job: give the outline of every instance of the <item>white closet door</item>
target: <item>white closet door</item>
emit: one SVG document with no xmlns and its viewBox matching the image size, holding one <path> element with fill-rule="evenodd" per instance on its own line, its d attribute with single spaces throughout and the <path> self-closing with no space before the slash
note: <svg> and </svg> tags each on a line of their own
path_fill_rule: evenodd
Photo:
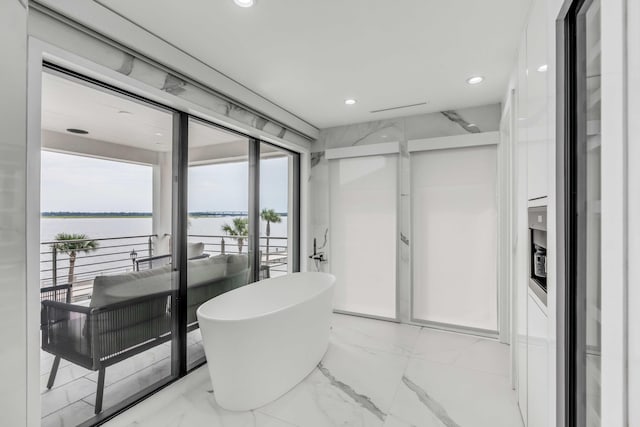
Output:
<svg viewBox="0 0 640 427">
<path fill-rule="evenodd" d="M 371 156 L 330 160 L 330 217 L 331 243 L 330 260 L 331 269 L 336 278 L 334 309 L 343 311 L 388 318 L 396 318 L 396 275 L 397 193 L 398 155 L 377 155 Z"/>
<path fill-rule="evenodd" d="M 413 253 L 412 261 L 413 277 L 413 319 L 493 331 L 497 330 L 497 175 L 496 146 L 484 146 L 415 152 L 411 154 L 411 177 Z"/>
</svg>

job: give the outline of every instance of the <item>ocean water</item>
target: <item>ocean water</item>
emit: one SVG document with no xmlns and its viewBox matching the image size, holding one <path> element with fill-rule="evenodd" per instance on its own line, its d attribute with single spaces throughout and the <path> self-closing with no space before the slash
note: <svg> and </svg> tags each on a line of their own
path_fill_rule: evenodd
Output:
<svg viewBox="0 0 640 427">
<path fill-rule="evenodd" d="M 56 234 L 61 232 L 78 234 L 82 233 L 91 238 L 108 238 L 125 236 L 148 235 L 152 233 L 152 221 L 151 217 L 139 218 L 69 218 L 45 217 L 41 220 L 41 242 L 52 241 Z M 233 217 L 208 217 L 206 218 L 189 218 L 189 234 L 223 235 L 222 227 L 225 223 L 232 224 Z M 271 236 L 278 237 L 287 237 L 287 217 L 282 217 L 282 223 L 271 224 Z M 265 235 L 266 223 L 261 221 L 261 235 Z"/>
<path fill-rule="evenodd" d="M 56 234 L 61 233 L 85 234 L 91 239 L 109 239 L 98 241 L 99 249 L 86 253 L 80 253 L 76 261 L 75 274 L 75 281 L 89 280 L 99 274 L 112 274 L 131 270 L 133 264 L 129 255 L 134 250 L 140 258 L 148 255 L 149 240 L 147 236 L 152 233 L 152 219 L 148 217 L 142 218 L 66 218 L 44 217 L 41 221 L 41 264 L 41 285 L 47 286 L 53 283 L 54 271 L 53 255 L 50 242 L 54 240 Z M 189 218 L 189 235 L 223 236 L 222 227 L 225 223 L 232 224 L 233 217 L 209 217 L 205 218 Z M 68 272 L 68 255 L 58 252 L 55 260 L 57 283 L 65 283 Z M 220 237 L 190 237 L 189 242 L 205 242 L 205 251 L 216 252 L 220 249 Z M 271 224 L 271 237 L 287 237 L 287 217 L 282 217 L 282 223 Z M 238 250 L 236 239 L 228 237 L 224 239 L 226 252 L 233 252 Z M 281 239 L 271 239 L 270 244 L 272 250 L 279 245 L 286 246 L 286 241 Z M 265 235 L 266 223 L 261 221 L 261 236 Z M 246 243 L 242 251 L 246 252 Z M 260 244 L 265 244 L 264 238 Z M 144 236 L 135 238 L 130 236 Z"/>
</svg>

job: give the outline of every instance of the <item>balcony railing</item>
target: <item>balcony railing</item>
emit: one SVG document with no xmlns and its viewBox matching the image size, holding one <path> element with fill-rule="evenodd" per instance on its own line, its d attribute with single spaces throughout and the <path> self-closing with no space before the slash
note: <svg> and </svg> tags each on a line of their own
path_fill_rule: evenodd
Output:
<svg viewBox="0 0 640 427">
<path fill-rule="evenodd" d="M 100 275 L 124 273 L 136 269 L 136 260 L 140 260 L 158 255 L 156 249 L 157 235 L 137 235 L 79 240 L 56 241 L 58 240 L 41 242 L 40 261 L 40 278 L 41 288 L 67 284 L 73 284 L 72 300 L 80 300 L 90 298 L 95 277 Z M 262 271 L 266 277 L 286 274 L 288 266 L 288 237 L 272 237 L 260 236 L 260 246 Z M 210 255 L 248 253 L 248 236 L 201 235 L 194 234 L 187 236 L 190 243 L 204 243 L 204 253 Z M 92 240 L 98 244 L 97 248 L 88 252 L 76 251 L 73 276 L 69 279 L 70 256 L 68 252 L 57 249 L 59 243 L 80 243 Z M 239 238 L 243 240 L 241 252 L 238 243 Z"/>
</svg>

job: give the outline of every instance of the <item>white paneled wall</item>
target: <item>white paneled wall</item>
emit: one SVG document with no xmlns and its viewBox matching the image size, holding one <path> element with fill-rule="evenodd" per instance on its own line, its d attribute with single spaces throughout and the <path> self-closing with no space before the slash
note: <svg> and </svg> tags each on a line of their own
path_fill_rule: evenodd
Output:
<svg viewBox="0 0 640 427">
<path fill-rule="evenodd" d="M 0 199 L 0 336 L 3 343 L 0 347 L 0 424 L 17 427 L 26 425 L 27 402 L 26 265 L 26 215 L 25 211 L 26 177 L 27 47 L 27 7 L 18 0 L 0 1 L 0 49 L 3 55 L 0 85 Z"/>
<path fill-rule="evenodd" d="M 515 138 L 512 142 L 514 157 L 514 167 L 512 179 L 515 185 L 513 211 L 516 238 L 514 242 L 514 275 L 512 279 L 512 291 L 516 294 L 515 323 L 517 345 L 514 352 L 517 367 L 514 372 L 519 404 L 525 424 L 532 420 L 531 425 L 555 425 L 556 411 L 556 345 L 555 338 L 556 334 L 555 213 L 555 104 L 556 100 L 555 85 L 556 66 L 555 62 L 556 18 L 564 0 L 532 0 L 526 26 L 522 34 L 509 91 L 515 88 L 516 104 Z M 548 275 L 547 316 L 537 316 L 529 311 L 528 276 L 528 250 L 527 208 L 531 205 L 546 205 L 548 216 Z M 530 319 L 537 319 L 535 329 L 528 330 Z M 529 343 L 529 332 L 535 332 L 535 339 Z M 535 361 L 528 360 L 528 352 L 536 355 Z M 546 360 L 540 354 L 546 351 Z"/>
</svg>

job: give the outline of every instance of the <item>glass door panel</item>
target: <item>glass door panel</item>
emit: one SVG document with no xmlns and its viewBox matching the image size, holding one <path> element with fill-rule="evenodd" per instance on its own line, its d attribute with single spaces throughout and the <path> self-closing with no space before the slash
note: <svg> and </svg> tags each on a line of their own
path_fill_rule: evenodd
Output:
<svg viewBox="0 0 640 427">
<path fill-rule="evenodd" d="M 397 242 L 398 155 L 378 155 L 365 157 L 336 159 L 330 160 L 330 203 L 331 259 L 329 259 L 331 270 L 337 278 L 334 301 L 334 308 L 339 311 L 396 319 L 396 264 Z"/>
<path fill-rule="evenodd" d="M 295 178 L 293 172 L 294 154 L 266 143 L 260 143 L 260 186 L 260 272 L 259 279 L 282 276 L 293 271 L 293 258 L 297 255 L 291 238 L 296 222 L 292 187 Z"/>
<path fill-rule="evenodd" d="M 486 146 L 417 152 L 411 154 L 412 221 L 413 317 L 418 320 L 492 331 L 497 331 L 497 230 L 496 175 L 497 171 L 496 146 Z"/>
<path fill-rule="evenodd" d="M 56 71 L 48 70 L 43 74 L 42 89 L 41 218 L 41 368 L 43 425 L 76 425 L 147 394 L 176 375 L 172 344 L 176 341 L 175 300 L 177 274 L 171 264 L 172 204 L 172 112 Z"/>
<path fill-rule="evenodd" d="M 193 119 L 189 121 L 188 188 L 187 305 L 187 363 L 188 369 L 205 361 L 196 311 L 201 304 L 220 294 L 247 284 L 250 280 L 249 241 L 249 146 L 250 142 L 247 138 Z"/>
<path fill-rule="evenodd" d="M 583 145 L 586 149 L 586 249 L 586 270 L 584 287 L 586 287 L 586 318 L 584 360 L 586 395 L 586 427 L 601 426 L 600 418 L 601 348 L 601 322 L 600 318 L 601 302 L 601 214 L 600 167 L 601 163 L 600 106 L 601 81 L 600 74 L 600 0 L 592 0 L 584 11 L 586 37 L 584 54 L 586 71 L 584 84 L 586 88 L 586 128 L 582 134 L 587 138 Z"/>
</svg>

